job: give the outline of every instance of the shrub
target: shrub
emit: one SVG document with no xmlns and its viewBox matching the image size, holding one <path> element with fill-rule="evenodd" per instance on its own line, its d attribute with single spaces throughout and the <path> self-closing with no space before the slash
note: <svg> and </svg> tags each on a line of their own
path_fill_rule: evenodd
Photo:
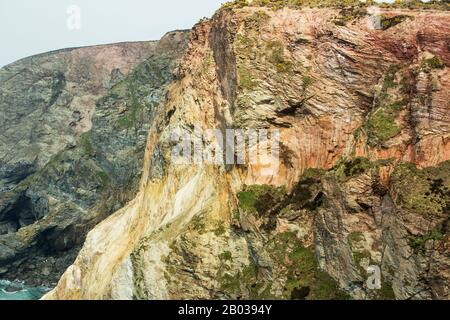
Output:
<svg viewBox="0 0 450 320">
<path fill-rule="evenodd" d="M 424 66 L 428 67 L 432 69 L 441 69 L 445 68 L 445 66 L 437 56 L 434 56 L 434 57 L 427 59 L 424 60 L 422 64 Z"/>
</svg>

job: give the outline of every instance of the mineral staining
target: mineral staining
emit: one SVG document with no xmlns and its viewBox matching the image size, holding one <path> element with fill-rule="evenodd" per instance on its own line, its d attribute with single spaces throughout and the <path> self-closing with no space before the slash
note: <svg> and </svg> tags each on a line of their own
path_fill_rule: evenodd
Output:
<svg viewBox="0 0 450 320">
<path fill-rule="evenodd" d="M 71 114 L 75 133 L 63 148 L 54 148 L 47 160 L 33 161 L 43 143 L 33 144 L 23 161 L 9 161 L 1 177 L 3 211 L 0 241 L 0 271 L 12 277 L 16 256 L 34 254 L 26 244 L 39 244 L 40 235 L 49 238 L 55 250 L 74 253 L 52 261 L 60 270 L 75 260 L 46 299 L 448 299 L 449 147 L 448 47 L 446 42 L 448 19 L 447 4 L 395 3 L 382 9 L 381 28 L 367 29 L 367 6 L 351 1 L 261 1 L 228 3 L 211 18 L 203 20 L 188 33 L 171 33 L 158 43 L 160 49 L 130 70 L 112 70 L 88 116 L 79 110 Z M 174 165 L 170 160 L 173 128 L 180 127 L 192 132 L 194 127 L 278 129 L 282 132 L 279 173 L 264 177 L 256 165 Z M 41 74 L 45 79 L 29 90 L 29 104 L 51 112 L 48 103 L 62 107 L 73 100 L 76 105 L 86 105 L 66 92 L 70 77 L 57 72 Z M 371 266 L 380 268 L 381 288 L 374 290 L 367 284 Z M 81 76 L 89 73 L 89 60 L 75 73 Z M 91 230 L 85 241 L 73 236 Z"/>
</svg>

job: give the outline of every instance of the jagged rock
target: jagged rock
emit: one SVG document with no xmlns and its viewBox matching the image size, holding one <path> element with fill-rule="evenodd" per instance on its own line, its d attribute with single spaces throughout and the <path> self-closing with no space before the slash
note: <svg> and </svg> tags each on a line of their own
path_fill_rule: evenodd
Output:
<svg viewBox="0 0 450 320">
<path fill-rule="evenodd" d="M 90 231 L 75 261 L 66 271 L 53 291 L 46 295 L 46 299 L 204 299 L 214 298 L 257 299 L 273 298 L 298 299 L 449 299 L 448 246 L 450 132 L 449 73 L 450 55 L 448 49 L 449 11 L 386 8 L 381 10 L 384 21 L 381 28 L 371 28 L 373 21 L 364 8 L 279 8 L 227 5 L 216 13 L 212 19 L 202 21 L 191 30 L 186 50 L 162 102 L 151 115 L 140 185 L 133 199 Z M 264 176 L 260 165 L 178 165 L 171 162 L 172 134 L 179 127 L 194 131 L 195 125 L 204 128 L 275 128 L 281 131 L 280 171 Z M 79 161 L 81 167 L 102 165 L 102 146 L 85 144 L 86 153 L 94 159 Z M 369 266 L 378 266 L 381 271 L 381 288 L 371 289 L 367 283 Z M 117 103 L 119 112 L 126 110 L 119 99 L 106 96 L 96 110 L 105 115 L 111 108 L 101 106 Z M 4 205 L 20 213 L 23 209 L 15 207 L 14 197 L 10 196 Z M 55 244 L 62 247 L 73 240 L 69 232 Z M 35 206 L 34 193 L 21 192 L 21 196 L 29 197 L 29 206 Z M 25 240 L 35 233 L 24 230 L 16 235 Z M 70 227 L 61 220 L 54 224 L 55 229 Z M 66 215 L 79 216 L 67 207 L 60 210 Z M 28 172 L 32 163 L 28 160 L 19 171 Z M 73 199 L 87 197 L 82 189 Z M 8 245 L 19 243 L 8 234 Z M 0 251 L 6 257 L 15 255 L 6 249 Z M 85 180 L 95 188 L 96 178 Z M 128 87 L 123 90 L 133 95 L 134 88 Z M 127 118 L 122 118 L 121 125 L 128 126 Z M 94 131 L 91 141 L 100 141 Z"/>
<path fill-rule="evenodd" d="M 168 33 L 160 42 L 125 43 L 102 46 L 63 50 L 28 58 L 9 65 L 0 70 L 0 123 L 3 129 L 0 141 L 0 266 L 16 265 L 2 275 L 3 278 L 24 280 L 30 285 L 50 285 L 58 280 L 61 274 L 73 261 L 90 228 L 126 203 L 133 194 L 140 177 L 147 134 L 152 124 L 153 115 L 165 93 L 166 87 L 172 80 L 174 67 L 183 49 L 186 37 L 184 32 Z M 49 257 L 53 257 L 57 260 L 47 264 Z M 46 273 L 40 271 L 40 266 L 45 266 Z M 38 268 L 29 268 L 34 263 Z"/>
</svg>

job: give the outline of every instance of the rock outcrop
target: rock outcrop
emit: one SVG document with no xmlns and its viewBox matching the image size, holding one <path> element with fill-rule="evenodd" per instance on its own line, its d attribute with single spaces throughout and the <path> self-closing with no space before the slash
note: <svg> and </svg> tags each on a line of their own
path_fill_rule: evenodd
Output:
<svg viewBox="0 0 450 320">
<path fill-rule="evenodd" d="M 450 106 L 449 102 L 450 60 L 450 16 L 449 11 L 385 8 L 375 17 L 364 8 L 269 8 L 241 3 L 228 5 L 216 13 L 212 19 L 200 22 L 191 31 L 189 44 L 178 69 L 177 79 L 170 85 L 161 108 L 157 109 L 147 141 L 142 177 L 136 197 L 124 207 L 103 221 L 90 232 L 74 264 L 68 268 L 55 289 L 45 299 L 190 299 L 209 298 L 366 299 L 449 299 L 449 246 L 448 223 L 450 212 Z M 171 160 L 172 133 L 180 127 L 191 132 L 196 128 L 278 128 L 281 133 L 280 171 L 268 176 L 261 174 L 261 165 L 174 164 Z M 367 288 L 368 266 L 378 266 L 381 270 L 381 289 Z"/>
<path fill-rule="evenodd" d="M 12 280 L 19 279 L 30 285 L 55 285 L 62 273 L 74 260 L 89 230 L 99 222 L 129 201 L 134 195 L 141 173 L 146 139 L 155 111 L 165 94 L 166 87 L 173 79 L 173 71 L 186 43 L 188 33 L 179 31 L 167 34 L 162 40 L 153 42 L 127 43 L 61 50 L 24 59 L 0 69 L 0 123 L 3 130 L 0 134 L 0 277 Z"/>
<path fill-rule="evenodd" d="M 27 154 L 33 150 L 25 142 L 23 161 L 9 160 L 1 173 L 0 226 L 5 234 L 0 237 L 0 265 L 5 275 L 14 276 L 14 268 L 29 266 L 30 257 L 45 257 L 58 251 L 75 253 L 84 233 L 101 220 L 88 234 L 77 257 L 45 299 L 267 299 L 449 299 L 450 260 L 448 224 L 450 213 L 450 16 L 445 6 L 427 9 L 385 8 L 372 14 L 362 6 L 310 8 L 283 5 L 283 1 L 237 1 L 222 8 L 210 19 L 201 21 L 191 31 L 185 47 L 185 33 L 174 33 L 151 47 L 154 53 L 130 72 L 110 70 L 109 88 L 100 93 L 91 117 L 80 111 L 67 136 L 76 141 L 53 149 L 46 144 L 45 157 Z M 277 129 L 280 133 L 279 169 L 268 175 L 260 164 L 175 164 L 172 155 L 175 144 L 173 133 L 181 129 L 196 136 L 196 129 Z M 48 98 L 42 98 L 42 110 L 51 111 L 46 105 L 62 104 L 68 76 L 56 76 L 49 80 Z M 378 267 L 381 273 L 381 285 L 371 288 L 367 280 Z M 2 98 L 10 89 L 2 84 Z M 251 141 L 247 145 L 253 151 L 258 145 Z M 145 151 L 141 171 L 139 154 Z M 132 187 L 140 175 L 140 183 Z"/>
</svg>

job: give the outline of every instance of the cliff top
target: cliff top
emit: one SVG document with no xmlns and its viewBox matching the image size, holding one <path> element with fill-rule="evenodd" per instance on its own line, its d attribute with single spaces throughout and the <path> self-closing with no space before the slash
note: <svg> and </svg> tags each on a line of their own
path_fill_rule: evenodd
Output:
<svg viewBox="0 0 450 320">
<path fill-rule="evenodd" d="M 235 1 L 230 1 L 224 4 L 223 7 L 228 8 L 240 8 L 249 6 L 258 7 L 269 7 L 275 9 L 279 9 L 284 7 L 299 8 L 308 7 L 331 8 L 339 8 L 351 6 L 358 6 L 363 7 L 375 5 L 384 8 L 422 9 L 449 10 L 450 8 L 448 1 L 441 1 L 433 0 L 426 3 L 418 0 L 396 0 L 392 3 L 378 3 L 372 0 L 363 1 L 357 0 L 233 0 Z"/>
</svg>

